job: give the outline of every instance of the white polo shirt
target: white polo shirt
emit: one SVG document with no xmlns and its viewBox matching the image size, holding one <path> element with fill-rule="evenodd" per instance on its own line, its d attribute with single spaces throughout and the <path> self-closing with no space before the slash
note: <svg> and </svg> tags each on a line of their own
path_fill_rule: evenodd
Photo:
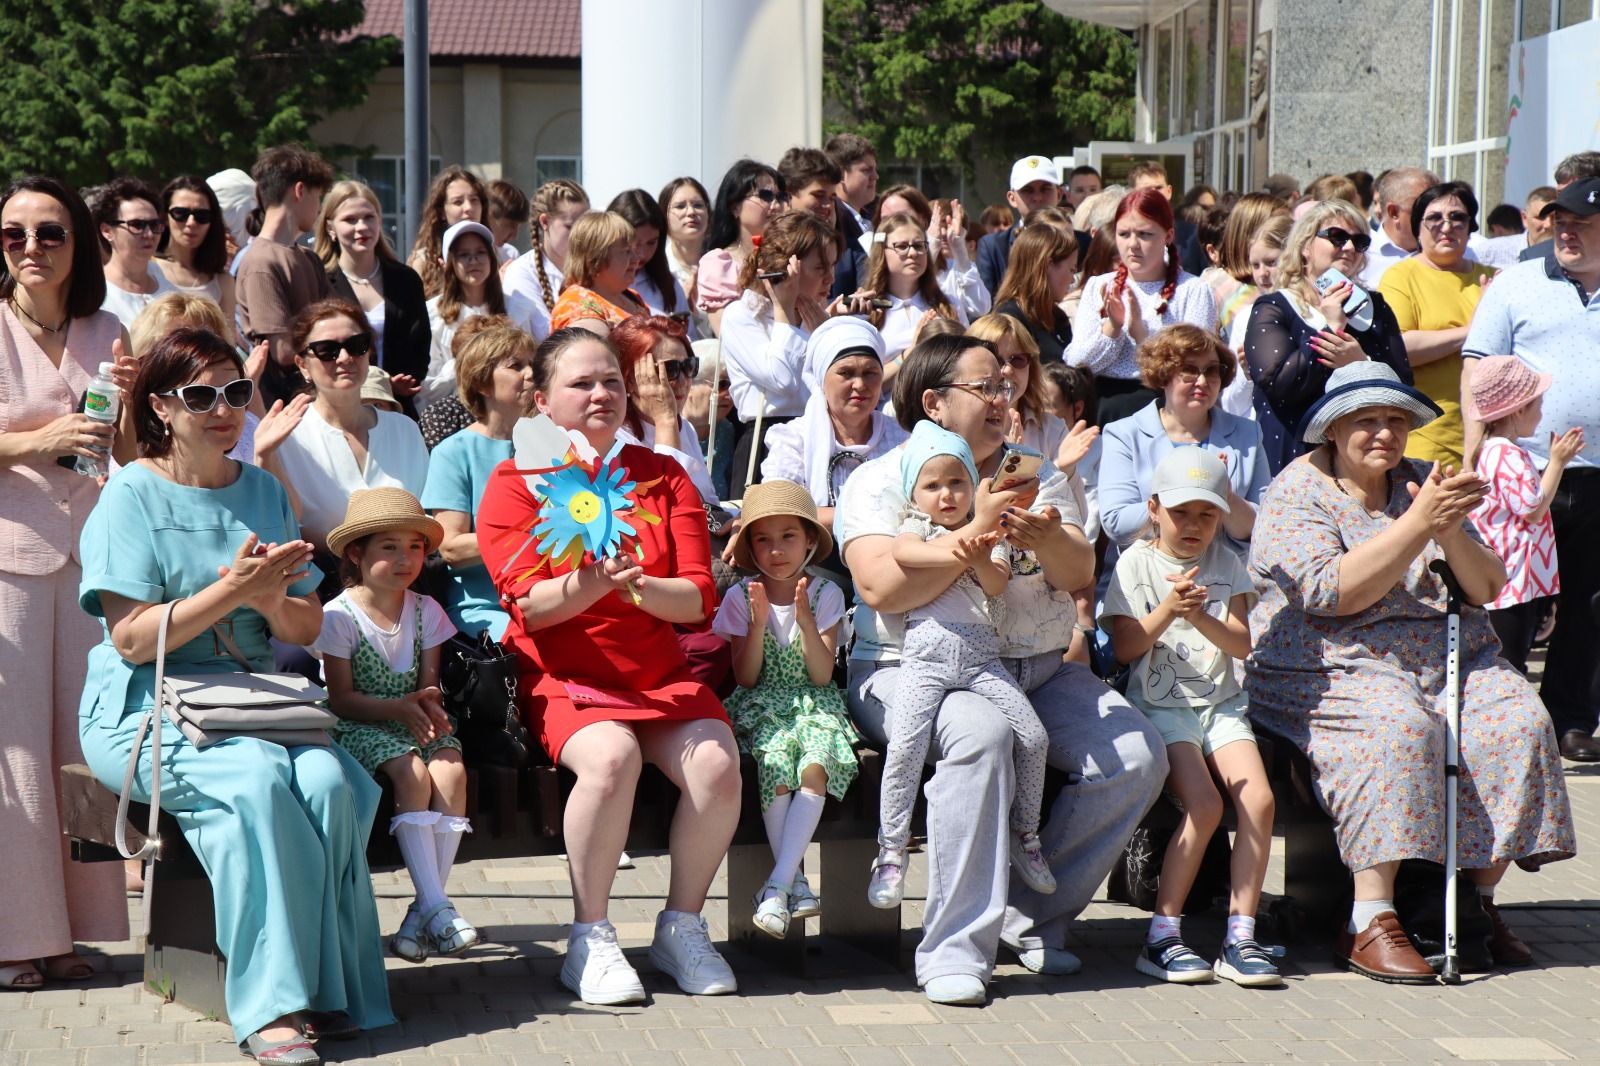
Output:
<svg viewBox="0 0 1600 1066">
<path fill-rule="evenodd" d="M 1548 462 L 1549 436 L 1575 426 L 1583 427 L 1587 442 L 1572 466 L 1600 467 L 1600 345 L 1600 292 L 1584 295 L 1553 258 L 1525 261 L 1501 272 L 1485 290 L 1474 315 L 1462 350 L 1465 358 L 1510 354 L 1518 357 L 1536 371 L 1552 374 L 1552 386 L 1544 396 L 1541 422 L 1533 436 L 1520 441 L 1544 467 Z"/>
</svg>

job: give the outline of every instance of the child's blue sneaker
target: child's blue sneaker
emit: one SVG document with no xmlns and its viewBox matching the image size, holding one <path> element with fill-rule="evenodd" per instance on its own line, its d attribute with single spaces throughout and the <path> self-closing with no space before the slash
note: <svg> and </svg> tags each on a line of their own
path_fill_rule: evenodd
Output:
<svg viewBox="0 0 1600 1066">
<path fill-rule="evenodd" d="M 1191 950 L 1177 937 L 1168 937 L 1154 943 L 1148 943 L 1143 946 L 1136 961 L 1136 969 L 1141 973 L 1164 982 L 1184 984 L 1213 982 L 1216 976 L 1211 966 Z"/>
<path fill-rule="evenodd" d="M 1272 956 L 1253 939 L 1242 939 L 1224 944 L 1214 966 L 1214 971 L 1217 976 L 1235 983 L 1243 987 L 1275 987 L 1282 984 L 1283 980 L 1273 961 Z"/>
</svg>

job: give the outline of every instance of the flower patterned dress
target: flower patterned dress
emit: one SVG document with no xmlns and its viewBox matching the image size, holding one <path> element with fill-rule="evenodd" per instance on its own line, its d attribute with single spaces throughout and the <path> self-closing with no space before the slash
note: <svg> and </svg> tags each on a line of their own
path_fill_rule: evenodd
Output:
<svg viewBox="0 0 1600 1066">
<path fill-rule="evenodd" d="M 769 626 L 763 629 L 763 664 L 755 688 L 739 688 L 723 703 L 732 721 L 741 751 L 750 754 L 757 762 L 760 805 L 764 811 L 773 803 L 778 786 L 794 792 L 800 788 L 800 772 L 809 765 L 820 765 L 828 775 L 827 790 L 836 799 L 841 799 L 859 771 L 854 746 L 860 737 L 848 717 L 843 692 L 835 684 L 816 685 L 811 682 L 798 636 L 781 646 Z M 827 583 L 813 578 L 813 610 Z M 748 609 L 748 581 L 728 595 L 743 595 Z"/>
<path fill-rule="evenodd" d="M 1443 553 L 1432 540 L 1379 602 L 1353 615 L 1337 616 L 1339 566 L 1344 554 L 1386 530 L 1411 504 L 1407 483 L 1423 481 L 1423 467 L 1405 460 L 1393 471 L 1388 506 L 1372 515 L 1305 459 L 1288 465 L 1263 493 L 1248 564 L 1260 598 L 1250 616 L 1255 649 L 1247 663 L 1245 685 L 1254 724 L 1295 744 L 1310 758 L 1318 800 L 1333 818 L 1341 857 L 1353 872 L 1407 857 L 1445 861 L 1446 594 L 1441 581 L 1426 568 Z M 1458 826 L 1458 864 L 1472 870 L 1516 859 L 1531 867 L 1575 854 L 1575 830 L 1550 717 L 1529 683 L 1505 662 L 1484 610 L 1465 605 L 1461 619 L 1461 759 Z"/>
</svg>

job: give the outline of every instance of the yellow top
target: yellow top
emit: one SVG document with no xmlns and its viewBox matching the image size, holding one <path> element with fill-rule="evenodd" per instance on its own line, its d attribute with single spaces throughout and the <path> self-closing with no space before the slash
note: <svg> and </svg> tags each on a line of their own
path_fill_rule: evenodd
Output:
<svg viewBox="0 0 1600 1066">
<path fill-rule="evenodd" d="M 1495 273 L 1494 269 L 1475 262 L 1462 262 L 1460 271 L 1436 269 L 1419 254 L 1398 262 L 1384 272 L 1378 288 L 1395 315 L 1401 331 L 1448 329 L 1468 325 L 1481 295 L 1485 281 Z M 1410 458 L 1461 465 L 1464 445 L 1460 390 L 1461 358 L 1458 352 L 1413 369 L 1415 386 L 1441 407 L 1444 415 L 1410 434 L 1405 454 Z"/>
</svg>

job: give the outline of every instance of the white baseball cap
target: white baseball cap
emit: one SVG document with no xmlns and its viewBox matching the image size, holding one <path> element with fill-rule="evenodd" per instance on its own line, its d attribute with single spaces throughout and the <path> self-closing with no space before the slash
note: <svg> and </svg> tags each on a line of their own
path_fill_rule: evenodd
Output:
<svg viewBox="0 0 1600 1066">
<path fill-rule="evenodd" d="M 448 258 L 452 245 L 461 237 L 468 234 L 476 234 L 484 240 L 493 258 L 495 243 L 492 232 L 481 223 L 466 218 L 455 223 L 446 230 L 441 241 L 441 258 Z"/>
<path fill-rule="evenodd" d="M 1019 190 L 1029 183 L 1042 180 L 1059 186 L 1062 182 L 1059 169 L 1051 158 L 1040 155 L 1030 155 L 1017 161 L 1011 169 L 1009 189 Z"/>
<path fill-rule="evenodd" d="M 1225 514 L 1230 512 L 1228 501 L 1229 481 L 1225 465 L 1216 455 L 1196 446 L 1183 446 L 1169 453 L 1156 467 L 1152 479 L 1151 492 L 1163 507 L 1174 507 L 1197 501 L 1215 505 Z"/>
</svg>

